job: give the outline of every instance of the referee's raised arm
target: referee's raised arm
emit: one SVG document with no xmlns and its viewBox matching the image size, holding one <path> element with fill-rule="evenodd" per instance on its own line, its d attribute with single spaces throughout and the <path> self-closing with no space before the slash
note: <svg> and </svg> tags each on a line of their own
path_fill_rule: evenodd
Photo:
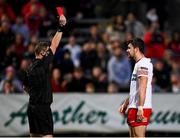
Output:
<svg viewBox="0 0 180 138">
<path fill-rule="evenodd" d="M 55 53 L 57 48 L 62 37 L 63 32 L 64 28 L 64 27 L 66 24 L 66 19 L 64 15 L 62 13 L 59 17 L 59 26 L 57 31 L 52 40 L 51 45 L 50 47 L 53 53 L 54 55 Z"/>
</svg>

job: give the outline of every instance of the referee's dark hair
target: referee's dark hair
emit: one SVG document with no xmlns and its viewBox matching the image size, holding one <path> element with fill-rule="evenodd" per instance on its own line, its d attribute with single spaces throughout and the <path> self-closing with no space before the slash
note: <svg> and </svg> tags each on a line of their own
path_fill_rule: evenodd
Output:
<svg viewBox="0 0 180 138">
<path fill-rule="evenodd" d="M 48 47 L 50 46 L 50 42 L 46 41 L 41 41 L 37 43 L 35 49 L 35 55 L 38 55 L 44 50 Z"/>
<path fill-rule="evenodd" d="M 127 42 L 127 45 L 131 43 L 135 49 L 135 47 L 138 47 L 140 51 L 140 52 L 144 54 L 145 45 L 143 40 L 139 38 L 134 38 L 134 39 Z"/>
</svg>

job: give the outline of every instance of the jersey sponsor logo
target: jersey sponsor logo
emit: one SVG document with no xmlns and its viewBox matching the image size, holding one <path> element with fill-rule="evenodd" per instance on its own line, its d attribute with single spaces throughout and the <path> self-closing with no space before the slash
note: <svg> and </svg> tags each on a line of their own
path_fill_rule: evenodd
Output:
<svg viewBox="0 0 180 138">
<path fill-rule="evenodd" d="M 148 70 L 148 68 L 144 67 L 140 67 L 140 69 Z"/>
<path fill-rule="evenodd" d="M 136 81 L 137 79 L 137 75 L 136 74 L 132 74 L 131 82 L 132 81 Z"/>
</svg>

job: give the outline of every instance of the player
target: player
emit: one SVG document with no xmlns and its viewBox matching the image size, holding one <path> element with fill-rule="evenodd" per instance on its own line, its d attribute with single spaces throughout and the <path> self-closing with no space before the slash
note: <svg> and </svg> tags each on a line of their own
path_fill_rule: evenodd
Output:
<svg viewBox="0 0 180 138">
<path fill-rule="evenodd" d="M 127 121 L 129 128 L 130 137 L 145 137 L 146 128 L 149 123 L 150 117 L 152 110 L 152 88 L 151 84 L 153 73 L 153 66 L 151 62 L 151 59 L 145 57 L 144 54 L 144 41 L 138 38 L 136 38 L 128 42 L 128 47 L 127 51 L 128 55 L 129 58 L 133 58 L 136 62 L 132 75 L 131 80 L 130 89 L 130 93 L 126 100 L 123 103 L 119 108 L 119 112 L 123 115 L 128 107 L 128 112 Z"/>
<path fill-rule="evenodd" d="M 29 124 L 30 132 L 30 136 L 33 137 L 53 137 L 53 123 L 52 114 L 50 106 L 52 102 L 52 94 L 50 84 L 50 80 L 49 65 L 52 61 L 54 55 L 58 46 L 62 36 L 64 27 L 66 23 L 66 19 L 64 15 L 62 13 L 59 18 L 59 27 L 50 44 L 46 42 L 40 42 L 36 45 L 35 52 L 35 58 L 29 67 L 27 71 L 27 78 L 24 82 L 24 86 L 28 92 L 30 97 L 29 100 L 28 108 L 27 112 Z"/>
</svg>

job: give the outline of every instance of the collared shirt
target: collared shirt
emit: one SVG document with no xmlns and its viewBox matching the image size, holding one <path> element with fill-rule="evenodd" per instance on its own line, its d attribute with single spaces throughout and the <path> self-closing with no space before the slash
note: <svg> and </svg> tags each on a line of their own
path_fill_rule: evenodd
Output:
<svg viewBox="0 0 180 138">
<path fill-rule="evenodd" d="M 28 84 L 30 89 L 29 92 L 30 97 L 29 102 L 31 104 L 51 104 L 52 102 L 52 93 L 51 91 L 50 80 L 49 65 L 53 59 L 53 54 L 51 50 L 52 49 L 48 49 L 47 54 L 42 58 L 44 59 L 36 59 L 32 62 L 27 71 Z"/>
</svg>

